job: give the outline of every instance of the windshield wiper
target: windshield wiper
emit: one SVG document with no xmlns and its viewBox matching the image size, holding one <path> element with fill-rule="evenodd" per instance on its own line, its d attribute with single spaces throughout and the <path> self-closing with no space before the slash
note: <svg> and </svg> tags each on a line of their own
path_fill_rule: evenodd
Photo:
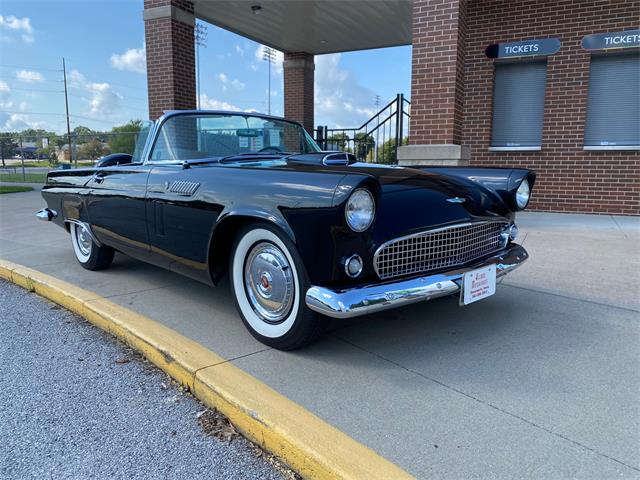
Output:
<svg viewBox="0 0 640 480">
<path fill-rule="evenodd" d="M 292 154 L 289 152 L 267 153 L 268 152 L 259 153 L 261 152 L 244 152 L 223 157 L 219 159 L 219 163 L 224 163 L 235 160 L 240 161 L 247 161 L 261 159 L 278 159 Z"/>
</svg>

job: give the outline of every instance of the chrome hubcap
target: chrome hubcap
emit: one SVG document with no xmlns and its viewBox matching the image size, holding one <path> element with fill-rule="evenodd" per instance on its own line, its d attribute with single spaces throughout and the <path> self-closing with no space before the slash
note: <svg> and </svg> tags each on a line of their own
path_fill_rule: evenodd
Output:
<svg viewBox="0 0 640 480">
<path fill-rule="evenodd" d="M 77 226 L 76 229 L 77 239 L 77 243 L 80 250 L 84 255 L 90 255 L 91 251 L 92 241 L 88 232 L 84 226 Z"/>
<path fill-rule="evenodd" d="M 247 256 L 244 269 L 244 280 L 246 292 L 251 305 L 256 314 L 264 321 L 272 324 L 282 322 L 290 312 L 294 297 L 294 281 L 289 263 L 284 253 L 272 243 L 262 242 L 254 246 Z"/>
</svg>

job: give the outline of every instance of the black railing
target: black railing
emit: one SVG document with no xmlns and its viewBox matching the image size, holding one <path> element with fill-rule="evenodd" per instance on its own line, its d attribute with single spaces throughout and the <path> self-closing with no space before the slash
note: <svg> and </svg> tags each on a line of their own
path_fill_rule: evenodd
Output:
<svg viewBox="0 0 640 480">
<path fill-rule="evenodd" d="M 375 163 L 392 164 L 397 163 L 397 150 L 398 146 L 407 144 L 410 113 L 410 102 L 402 94 L 398 94 L 395 98 L 361 126 L 356 128 L 329 128 L 325 126 L 319 126 L 315 132 L 315 140 L 323 150 L 337 150 L 351 152 L 361 161 Z"/>
</svg>

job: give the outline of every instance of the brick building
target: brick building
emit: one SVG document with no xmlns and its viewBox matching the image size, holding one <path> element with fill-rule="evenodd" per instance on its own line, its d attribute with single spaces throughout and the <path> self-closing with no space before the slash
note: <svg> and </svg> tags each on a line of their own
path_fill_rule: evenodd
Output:
<svg viewBox="0 0 640 480">
<path fill-rule="evenodd" d="M 144 0 L 150 116 L 157 117 L 165 109 L 196 108 L 193 28 L 196 17 L 284 52 L 285 116 L 300 121 L 311 131 L 314 127 L 314 55 L 409 44 L 413 44 L 409 144 L 398 151 L 400 164 L 441 164 L 528 167 L 538 171 L 538 181 L 531 209 L 640 215 L 640 0 L 564 0 L 535 2 L 514 0 L 378 0 L 260 1 Z"/>
</svg>

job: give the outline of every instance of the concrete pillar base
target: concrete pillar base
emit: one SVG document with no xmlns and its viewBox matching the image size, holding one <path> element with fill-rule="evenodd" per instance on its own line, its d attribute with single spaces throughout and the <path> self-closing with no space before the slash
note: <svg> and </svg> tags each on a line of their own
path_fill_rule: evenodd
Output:
<svg viewBox="0 0 640 480">
<path fill-rule="evenodd" d="M 399 147 L 397 155 L 399 165 L 404 166 L 468 166 L 470 161 L 470 148 L 464 145 L 448 144 L 435 144 L 433 145 L 407 145 Z"/>
</svg>

